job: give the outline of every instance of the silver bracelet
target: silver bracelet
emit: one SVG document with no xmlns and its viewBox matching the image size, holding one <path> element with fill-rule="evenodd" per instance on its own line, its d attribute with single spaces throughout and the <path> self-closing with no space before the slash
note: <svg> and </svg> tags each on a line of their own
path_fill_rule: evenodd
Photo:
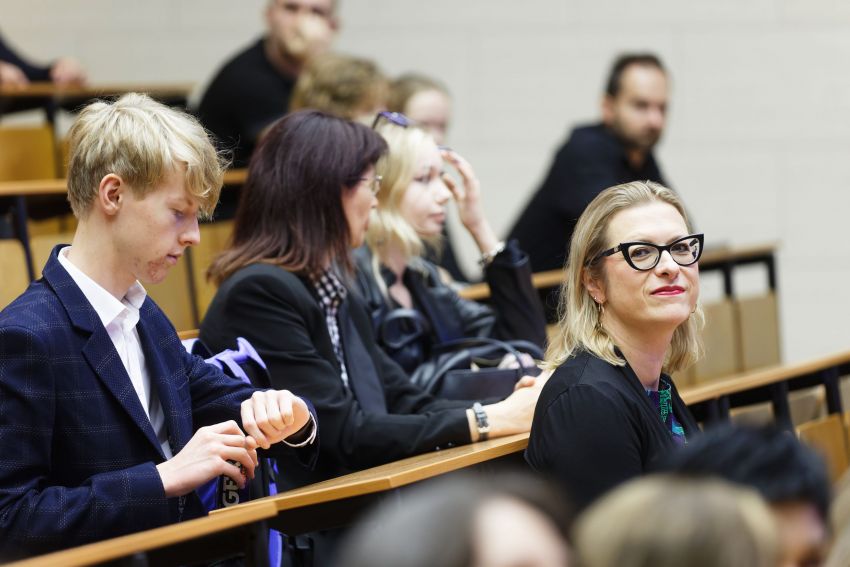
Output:
<svg viewBox="0 0 850 567">
<path fill-rule="evenodd" d="M 483 253 L 478 261 L 479 265 L 484 268 L 488 266 L 492 263 L 496 256 L 505 250 L 506 246 L 505 241 L 500 241 L 494 248 L 487 252 Z"/>
</svg>

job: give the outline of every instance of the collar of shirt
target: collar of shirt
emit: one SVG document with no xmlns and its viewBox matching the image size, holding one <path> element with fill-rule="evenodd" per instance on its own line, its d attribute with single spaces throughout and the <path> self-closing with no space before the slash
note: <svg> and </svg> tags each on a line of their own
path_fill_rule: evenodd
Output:
<svg viewBox="0 0 850 567">
<path fill-rule="evenodd" d="M 119 322 L 121 326 L 128 325 L 131 329 L 139 321 L 139 311 L 147 295 L 143 286 L 137 281 L 130 288 L 122 301 L 117 300 L 114 296 L 74 265 L 66 256 L 72 247 L 68 246 L 59 251 L 58 260 L 78 286 L 97 314 L 105 328 L 114 321 Z"/>
<path fill-rule="evenodd" d="M 329 307 L 336 307 L 344 300 L 347 295 L 348 291 L 340 279 L 330 268 L 311 278 L 314 286 L 323 304 Z"/>
</svg>

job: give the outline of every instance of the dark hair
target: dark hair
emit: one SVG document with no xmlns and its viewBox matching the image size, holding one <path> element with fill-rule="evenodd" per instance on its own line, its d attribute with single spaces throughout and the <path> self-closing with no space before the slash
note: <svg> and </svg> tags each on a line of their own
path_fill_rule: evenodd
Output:
<svg viewBox="0 0 850 567">
<path fill-rule="evenodd" d="M 551 521 L 556 530 L 566 542 L 570 522 L 560 494 L 554 487 L 543 480 L 526 474 L 511 473 L 497 475 L 461 474 L 422 485 L 402 494 L 403 502 L 387 501 L 359 521 L 348 537 L 338 556 L 342 558 L 338 564 L 348 567 L 366 567 L 374 565 L 392 565 L 396 567 L 424 567 L 434 565 L 445 567 L 465 567 L 474 563 L 474 520 L 479 508 L 490 500 L 505 497 L 517 500 L 529 506 Z"/>
<path fill-rule="evenodd" d="M 242 267 L 259 262 L 274 263 L 296 273 L 311 275 L 323 271 L 328 258 L 346 270 L 351 270 L 349 228 L 342 206 L 342 191 L 352 190 L 365 170 L 376 162 L 387 149 L 384 139 L 367 127 L 313 109 L 293 113 L 276 122 L 270 129 L 253 154 L 237 210 L 231 247 L 216 258 L 208 272 L 208 277 L 218 284 Z"/>
<path fill-rule="evenodd" d="M 824 521 L 828 518 L 830 499 L 830 484 L 825 465 L 820 456 L 799 441 L 792 433 L 773 426 L 763 427 L 725 425 L 709 429 L 682 449 L 671 454 L 662 466 L 663 470 L 687 476 L 716 476 L 732 482 L 748 486 L 756 490 L 771 504 L 795 501 L 808 502 L 815 506 Z"/>
<path fill-rule="evenodd" d="M 622 87 L 622 76 L 628 67 L 634 65 L 650 66 L 658 69 L 666 74 L 666 71 L 659 57 L 651 53 L 628 53 L 620 55 L 615 61 L 608 76 L 606 86 L 606 94 L 612 97 L 616 97 L 619 93 Z"/>
</svg>

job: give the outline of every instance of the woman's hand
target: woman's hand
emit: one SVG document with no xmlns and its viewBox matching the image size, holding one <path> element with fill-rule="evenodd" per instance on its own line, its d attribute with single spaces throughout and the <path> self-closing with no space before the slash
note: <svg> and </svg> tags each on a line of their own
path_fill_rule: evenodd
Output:
<svg viewBox="0 0 850 567">
<path fill-rule="evenodd" d="M 79 62 L 71 58 L 64 57 L 57 60 L 52 66 L 50 70 L 50 75 L 51 79 L 56 85 L 63 86 L 78 85 L 85 84 L 87 79 L 85 70 Z"/>
<path fill-rule="evenodd" d="M 450 175 L 444 174 L 443 179 L 456 201 L 461 222 L 475 240 L 482 254 L 492 251 L 499 242 L 484 214 L 480 199 L 480 184 L 469 162 L 452 150 L 442 149 L 440 155 L 458 171 L 463 184 L 458 184 Z"/>
</svg>

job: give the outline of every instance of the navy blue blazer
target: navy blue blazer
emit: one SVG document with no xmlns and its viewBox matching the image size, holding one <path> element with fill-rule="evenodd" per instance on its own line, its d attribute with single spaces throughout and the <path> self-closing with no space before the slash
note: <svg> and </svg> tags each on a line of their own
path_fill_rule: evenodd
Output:
<svg viewBox="0 0 850 567">
<path fill-rule="evenodd" d="M 155 433 L 103 324 L 77 285 L 58 261 L 56 246 L 40 278 L 0 314 L 0 560 L 72 546 L 200 516 L 205 513 L 195 492 L 179 498 L 166 498 L 156 465 L 165 460 Z M 169 444 L 176 455 L 199 427 L 232 419 L 241 424 L 240 403 L 256 391 L 185 351 L 170 321 L 150 298 L 145 299 L 137 326 L 149 374 L 165 412 Z M 311 462 L 317 453 L 315 445 L 298 451 L 302 461 Z M 283 446 L 277 451 L 293 451 Z"/>
</svg>

